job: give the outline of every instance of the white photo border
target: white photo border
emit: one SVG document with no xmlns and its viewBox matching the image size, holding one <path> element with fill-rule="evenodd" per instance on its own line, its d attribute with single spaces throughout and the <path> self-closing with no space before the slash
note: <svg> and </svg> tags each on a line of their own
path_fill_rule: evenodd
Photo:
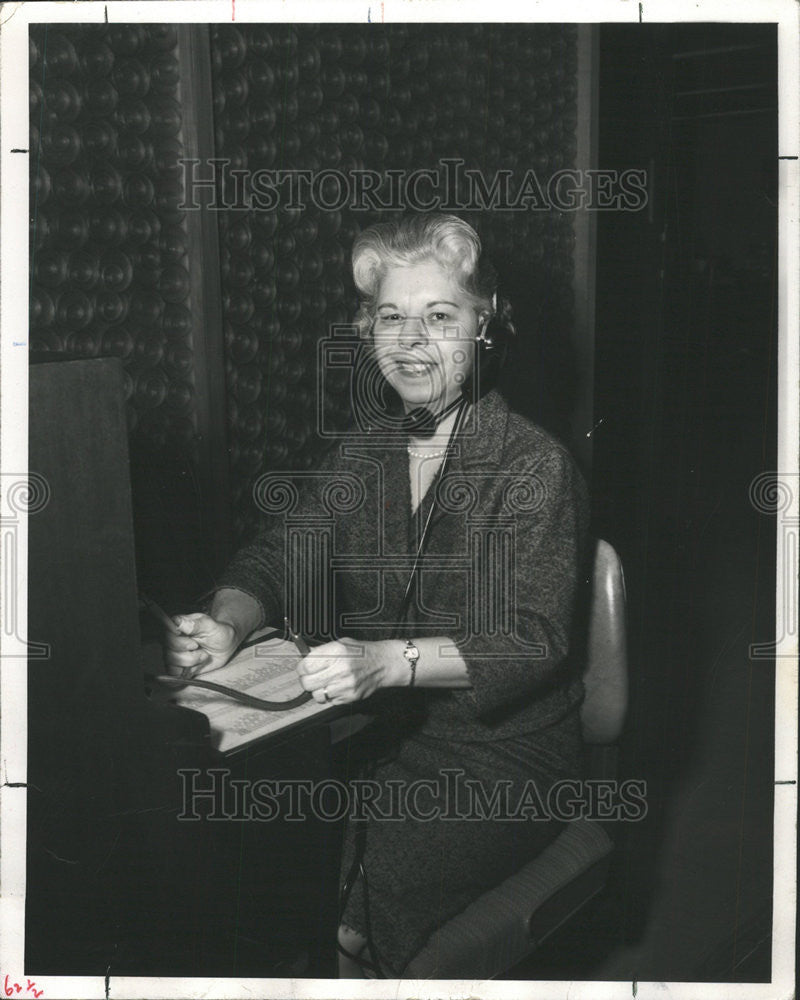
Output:
<svg viewBox="0 0 800 1000">
<path fill-rule="evenodd" d="M 27 474 L 28 306 L 28 28 L 31 23 L 86 22 L 365 22 L 489 22 L 521 21 L 651 23 L 686 21 L 775 22 L 778 27 L 779 116 L 779 398 L 778 475 L 797 478 L 800 447 L 800 411 L 798 407 L 800 276 L 800 160 L 800 7 L 792 0 L 608 0 L 564 4 L 562 0 L 494 0 L 493 4 L 464 0 L 311 0 L 305 2 L 133 0 L 129 2 L 7 3 L 0 8 L 0 223 L 0 453 L 4 490 L 10 476 Z M 298 998 L 395 997 L 567 998 L 571 1000 L 664 997 L 693 1000 L 699 997 L 750 1000 L 788 998 L 794 995 L 797 780 L 797 633 L 782 619 L 784 607 L 797 612 L 797 592 L 787 601 L 783 587 L 798 587 L 779 537 L 777 555 L 777 636 L 781 636 L 776 671 L 776 759 L 774 825 L 774 898 L 771 983 L 526 982 L 281 980 L 111 977 L 110 996 L 117 1000 L 147 996 L 154 998 L 289 996 Z M 19 641 L 2 631 L 0 669 L 2 719 L 0 825 L 2 845 L 0 880 L 0 975 L 23 976 L 26 802 L 26 715 L 25 654 Z M 108 995 L 104 978 L 34 977 L 46 1000 L 75 997 L 104 999 Z M 26 525 L 24 515 L 19 524 L 18 613 L 26 622 Z M 792 491 L 791 505 L 783 515 L 798 526 L 798 491 Z"/>
</svg>

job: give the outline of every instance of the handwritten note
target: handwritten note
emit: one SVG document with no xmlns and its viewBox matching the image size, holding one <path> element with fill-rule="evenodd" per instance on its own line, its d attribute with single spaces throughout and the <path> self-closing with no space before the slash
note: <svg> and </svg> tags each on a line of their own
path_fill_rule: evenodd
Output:
<svg viewBox="0 0 800 1000">
<path fill-rule="evenodd" d="M 37 1000 L 43 995 L 44 989 L 36 989 L 36 983 L 29 978 L 23 977 L 22 982 L 11 979 L 7 974 L 4 976 L 3 985 L 4 995 L 7 997 L 22 995 L 27 996 L 33 996 Z"/>
</svg>

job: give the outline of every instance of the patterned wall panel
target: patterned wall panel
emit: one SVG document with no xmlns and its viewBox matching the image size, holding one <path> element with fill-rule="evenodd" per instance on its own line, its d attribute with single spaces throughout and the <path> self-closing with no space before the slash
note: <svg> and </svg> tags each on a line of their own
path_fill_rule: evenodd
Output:
<svg viewBox="0 0 800 1000">
<path fill-rule="evenodd" d="M 508 391 L 516 405 L 559 430 L 555 397 L 565 395 L 567 366 L 559 355 L 572 315 L 573 228 L 570 213 L 522 196 L 528 170 L 544 182 L 557 171 L 574 166 L 576 153 L 576 28 L 567 25 L 272 25 L 215 26 L 211 32 L 216 152 L 230 164 L 217 174 L 228 210 L 220 212 L 232 477 L 237 529 L 244 528 L 253 478 L 264 469 L 310 467 L 320 444 L 315 440 L 317 345 L 334 324 L 351 320 L 356 303 L 347 265 L 353 240 L 361 228 L 404 207 L 418 207 L 437 194 L 441 207 L 455 209 L 478 228 L 516 309 L 522 336 Z M 289 187 L 273 187 L 274 203 L 256 199 L 247 204 L 235 172 L 306 171 L 312 177 L 336 170 L 344 177 L 349 199 L 338 199 L 335 177 L 315 190 L 297 179 L 293 206 Z M 354 172 L 367 169 L 387 178 L 394 170 L 396 188 L 384 187 L 372 202 L 356 193 Z M 438 171 L 438 193 L 422 178 L 414 201 L 407 187 L 412 174 L 422 168 Z M 347 397 L 327 392 L 324 405 L 333 420 L 346 420 Z M 504 183 L 514 210 L 480 211 L 503 197 Z"/>
<path fill-rule="evenodd" d="M 559 431 L 559 408 L 569 396 L 568 365 L 561 354 L 572 319 L 573 227 L 571 213 L 521 197 L 530 170 L 543 181 L 576 162 L 576 28 L 546 25 L 317 25 L 261 24 L 210 27 L 214 143 L 220 195 L 229 207 L 215 214 L 219 230 L 225 372 L 208 372 L 201 361 L 190 289 L 190 267 L 209 267 L 205 247 L 189 246 L 190 221 L 181 210 L 184 173 L 177 160 L 187 152 L 184 101 L 197 99 L 174 25 L 58 25 L 31 29 L 31 348 L 55 357 L 113 355 L 123 358 L 132 440 L 150 462 L 183 477 L 165 505 L 155 500 L 149 527 L 141 534 L 155 552 L 191 519 L 196 538 L 202 535 L 203 482 L 198 455 L 199 380 L 226 379 L 229 452 L 210 459 L 230 466 L 235 535 L 247 527 L 253 478 L 266 469 L 310 467 L 316 458 L 317 346 L 334 324 L 349 322 L 357 306 L 347 264 L 353 240 L 361 228 L 402 208 L 419 206 L 431 192 L 430 180 L 417 183 L 415 203 L 408 187 L 420 169 L 436 171 L 440 207 L 457 210 L 478 228 L 516 310 L 521 336 L 506 388 L 515 405 Z M 235 171 L 284 173 L 275 201 L 246 202 L 253 192 Z M 328 423 L 344 423 L 348 413 L 346 379 L 328 379 L 323 406 Z M 374 198 L 357 194 L 357 172 L 370 171 L 382 184 Z M 197 169 L 208 177 L 212 165 L 203 161 Z M 183 567 L 183 578 L 205 574 Z M 517 208 L 499 210 L 510 198 Z"/>
<path fill-rule="evenodd" d="M 187 98 L 187 63 L 180 44 L 181 28 L 171 25 L 31 25 L 30 36 L 31 156 L 30 255 L 30 345 L 34 356 L 47 360 L 114 355 L 122 360 L 131 448 L 131 467 L 140 583 L 168 604 L 192 603 L 199 589 L 211 582 L 217 557 L 209 524 L 214 515 L 202 486 L 209 460 L 202 450 L 205 428 L 199 425 L 198 387 L 207 375 L 196 363 L 198 322 L 190 293 L 190 267 L 201 266 L 196 245 L 190 262 L 189 219 L 183 210 L 184 102 Z"/>
<path fill-rule="evenodd" d="M 182 210 L 182 172 L 177 159 L 182 156 L 180 75 L 176 28 L 169 25 L 32 25 L 30 37 L 31 110 L 31 349 L 59 356 L 120 356 L 125 366 L 130 428 L 161 444 L 172 441 L 190 449 L 194 440 L 193 375 L 187 239 Z"/>
</svg>

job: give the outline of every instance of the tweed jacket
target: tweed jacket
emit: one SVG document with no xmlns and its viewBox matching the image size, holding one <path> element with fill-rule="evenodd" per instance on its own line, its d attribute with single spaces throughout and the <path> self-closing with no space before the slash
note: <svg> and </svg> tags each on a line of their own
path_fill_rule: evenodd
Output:
<svg viewBox="0 0 800 1000">
<path fill-rule="evenodd" d="M 471 686 L 463 689 L 399 688 L 369 699 L 390 718 L 402 716 L 427 736 L 464 741 L 494 740 L 539 731 L 577 708 L 582 692 L 578 668 L 569 655 L 579 581 L 584 578 L 589 507 L 584 482 L 567 450 L 544 431 L 510 410 L 495 390 L 472 406 L 441 479 L 433 484 L 412 516 L 407 440 L 371 434 L 337 440 L 313 473 L 272 474 L 261 481 L 257 495 L 265 517 L 256 537 L 237 554 L 216 586 L 241 589 L 260 602 L 264 622 L 281 620 L 288 605 L 298 615 L 298 600 L 314 604 L 320 638 L 349 636 L 356 639 L 446 637 L 465 661 Z M 410 610 L 398 620 L 421 532 L 430 513 L 427 543 L 417 568 Z"/>
</svg>

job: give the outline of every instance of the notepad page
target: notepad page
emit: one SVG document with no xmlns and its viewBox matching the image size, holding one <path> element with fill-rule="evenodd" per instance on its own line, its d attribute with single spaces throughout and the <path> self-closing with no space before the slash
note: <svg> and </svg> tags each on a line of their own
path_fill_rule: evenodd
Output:
<svg viewBox="0 0 800 1000">
<path fill-rule="evenodd" d="M 221 694 L 188 686 L 175 692 L 171 700 L 180 705 L 202 713 L 209 719 L 212 742 L 216 749 L 224 753 L 327 710 L 331 707 L 312 700 L 297 707 L 280 712 L 259 709 L 241 704 Z M 301 657 L 293 643 L 280 639 L 270 639 L 243 649 L 225 666 L 201 673 L 198 677 L 271 701 L 289 701 L 304 692 L 295 669 Z"/>
</svg>

